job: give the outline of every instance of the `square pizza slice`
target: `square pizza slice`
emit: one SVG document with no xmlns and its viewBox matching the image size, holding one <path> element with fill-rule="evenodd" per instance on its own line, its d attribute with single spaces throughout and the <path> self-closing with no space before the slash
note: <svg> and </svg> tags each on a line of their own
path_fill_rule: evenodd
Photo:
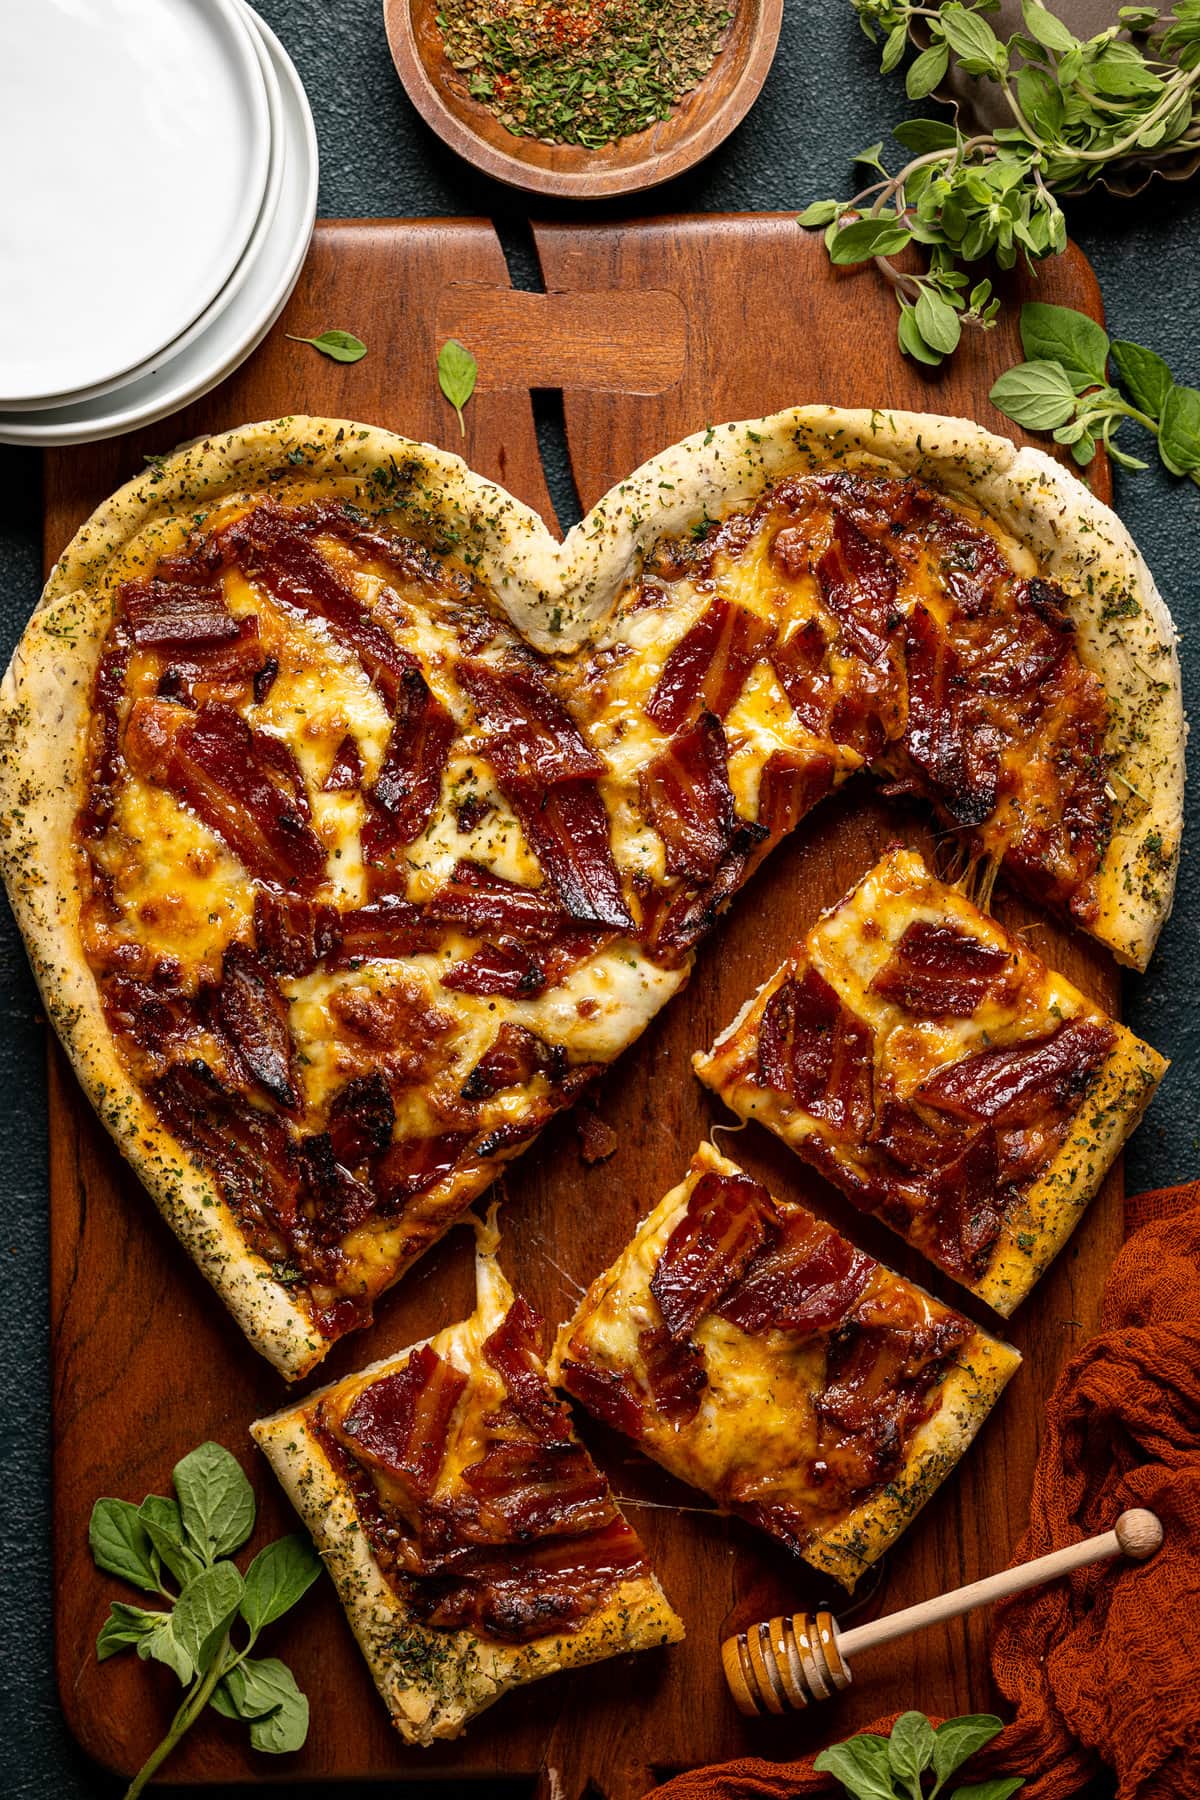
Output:
<svg viewBox="0 0 1200 1800">
<path fill-rule="evenodd" d="M 698 1150 L 683 1181 L 646 1218 L 614 1264 L 593 1282 L 574 1318 L 560 1329 L 550 1365 L 551 1378 L 677 1476 L 710 1495 L 721 1507 L 761 1527 L 848 1587 L 894 1542 L 960 1458 L 1021 1359 L 1013 1349 L 864 1254 L 800 1205 L 785 1204 L 706 1144 Z"/>
<path fill-rule="evenodd" d="M 338 1382 L 251 1427 L 329 1567 L 377 1686 L 403 1739 L 421 1745 L 460 1735 L 468 1722 L 509 1690 L 564 1669 L 680 1640 L 684 1631 L 602 1476 L 573 1431 L 568 1411 L 549 1385 L 543 1358 L 543 1322 L 523 1298 L 515 1297 L 495 1260 L 495 1235 L 480 1236 L 475 1314 L 429 1340 Z"/>
<path fill-rule="evenodd" d="M 896 847 L 823 916 L 694 1067 L 699 1077 L 744 1119 L 758 1119 L 849 1196 L 1005 1317 L 1012 1313 L 1063 1245 L 1151 1098 L 1167 1063 L 956 889 L 932 877 L 918 853 Z"/>
</svg>

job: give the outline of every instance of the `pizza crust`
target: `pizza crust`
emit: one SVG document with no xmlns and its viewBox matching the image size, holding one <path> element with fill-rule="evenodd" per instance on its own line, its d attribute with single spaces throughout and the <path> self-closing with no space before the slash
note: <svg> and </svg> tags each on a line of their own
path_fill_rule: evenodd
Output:
<svg viewBox="0 0 1200 1800">
<path fill-rule="evenodd" d="M 311 1394 L 304 1403 L 251 1425 L 251 1431 L 308 1528 L 329 1570 L 377 1687 L 402 1738 L 418 1746 L 460 1736 L 469 1721 L 514 1688 L 570 1668 L 682 1640 L 683 1626 L 653 1575 L 624 1581 L 577 1632 L 547 1635 L 515 1648 L 483 1641 L 467 1630 L 439 1631 L 423 1626 L 386 1580 L 359 1525 L 351 1494 L 307 1425 L 306 1412 L 330 1387 Z M 477 1264 L 478 1306 L 472 1318 L 427 1340 L 438 1354 L 466 1372 L 478 1359 L 482 1342 L 500 1323 L 514 1297 L 493 1256 L 495 1238 L 481 1234 Z M 362 1385 L 404 1364 L 420 1344 L 355 1373 L 348 1381 Z"/>
<path fill-rule="evenodd" d="M 559 546 L 535 513 L 443 451 L 348 421 L 284 418 L 201 439 L 150 465 L 93 514 L 60 557 L 0 688 L 0 854 L 9 891 L 46 1007 L 92 1102 L 172 1226 L 250 1337 L 284 1374 L 294 1379 L 318 1362 L 325 1349 L 308 1316 L 245 1245 L 212 1180 L 180 1149 L 130 1082 L 114 1050 L 79 938 L 80 874 L 71 832 L 81 793 L 92 678 L 119 583 L 178 547 L 197 520 L 233 514 L 248 499 L 345 498 L 403 531 L 466 554 L 533 647 L 560 656 L 587 641 L 654 540 L 756 497 L 768 479 L 835 465 L 916 473 L 984 509 L 1035 550 L 1069 594 L 1084 656 L 1103 675 L 1112 705 L 1114 770 L 1129 796 L 1102 871 L 1099 934 L 1127 962 L 1143 967 L 1171 905 L 1181 821 L 1183 725 L 1173 627 L 1148 571 L 1120 522 L 1059 464 L 965 422 L 920 415 L 809 407 L 699 433 L 655 458 L 611 491 Z M 487 1174 L 456 1176 L 432 1193 L 416 1254 L 449 1222 Z"/>
</svg>

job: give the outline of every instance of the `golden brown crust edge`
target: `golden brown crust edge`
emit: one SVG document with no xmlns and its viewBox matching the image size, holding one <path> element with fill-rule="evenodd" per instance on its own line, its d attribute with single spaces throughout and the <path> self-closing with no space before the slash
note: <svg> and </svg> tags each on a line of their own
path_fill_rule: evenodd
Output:
<svg viewBox="0 0 1200 1800">
<path fill-rule="evenodd" d="M 350 1492 L 307 1425 L 305 1414 L 319 1395 L 314 1393 L 304 1403 L 251 1425 L 251 1434 L 263 1450 L 329 1568 L 352 1629 L 395 1726 L 407 1743 L 422 1745 L 461 1735 L 469 1721 L 512 1689 L 566 1669 L 682 1640 L 684 1628 L 653 1574 L 625 1581 L 577 1632 L 547 1635 L 515 1648 L 485 1642 L 467 1630 L 439 1631 L 423 1626 L 387 1582 L 358 1523 Z M 513 1295 L 487 1248 L 488 1234 L 479 1232 L 481 1253 L 477 1259 L 478 1307 L 472 1318 L 433 1337 L 435 1350 L 466 1368 L 486 1334 L 500 1322 Z M 345 1379 L 354 1384 L 402 1365 L 418 1346 L 413 1346 Z"/>
</svg>

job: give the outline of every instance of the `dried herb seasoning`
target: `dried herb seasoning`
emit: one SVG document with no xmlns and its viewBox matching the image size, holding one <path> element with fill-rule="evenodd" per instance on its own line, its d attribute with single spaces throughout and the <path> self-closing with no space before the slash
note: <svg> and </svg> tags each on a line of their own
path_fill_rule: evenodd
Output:
<svg viewBox="0 0 1200 1800">
<path fill-rule="evenodd" d="M 592 149 L 645 129 L 668 117 L 674 105 L 699 84 L 711 68 L 734 13 L 727 0 L 445 0 L 437 15 L 449 62 L 466 77 L 469 93 L 486 106 L 512 134 Z"/>
</svg>

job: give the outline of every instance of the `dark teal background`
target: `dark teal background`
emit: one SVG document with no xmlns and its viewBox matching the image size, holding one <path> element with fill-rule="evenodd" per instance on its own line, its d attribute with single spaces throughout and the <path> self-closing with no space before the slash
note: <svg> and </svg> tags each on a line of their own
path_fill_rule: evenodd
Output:
<svg viewBox="0 0 1200 1800">
<path fill-rule="evenodd" d="M 0 1141 L 0 1303 L 6 1375 L 0 1446 L 0 1614 L 6 1646 L 0 1670 L 0 1797 L 65 1800 L 120 1791 L 75 1751 L 61 1723 L 52 1673 L 46 1246 L 46 1135 L 42 1020 L 19 941 L 6 912 L 0 922 L 0 1101 L 7 1115 Z M 379 0 L 260 0 L 260 12 L 277 31 L 299 68 L 314 108 L 322 158 L 320 210 L 325 215 L 487 214 L 497 219 L 517 281 L 536 286 L 522 199 L 472 174 L 425 129 L 406 100 L 390 64 Z M 883 77 L 846 0 L 788 0 L 778 57 L 753 115 L 707 164 L 626 211 L 787 209 L 819 196 L 852 192 L 851 157 L 908 113 L 899 77 Z M 1152 345 L 1168 359 L 1178 380 L 1200 384 L 1200 178 L 1187 185 L 1158 183 L 1130 202 L 1101 197 L 1068 205 L 1069 225 L 1098 270 L 1112 334 Z M 1127 1010 L 1132 1027 L 1173 1058 L 1174 1066 L 1127 1160 L 1131 1189 L 1172 1183 L 1198 1172 L 1196 1094 L 1200 1060 L 1200 905 L 1187 838 L 1176 910 L 1148 976 L 1128 981 Z M 1144 552 L 1183 634 L 1185 699 L 1197 689 L 1200 661 L 1191 631 L 1199 609 L 1200 490 L 1155 470 L 1117 478 L 1117 505 Z M 0 636 L 6 660 L 40 588 L 39 465 L 36 453 L 0 448 Z M 553 488 L 565 513 L 571 503 L 550 420 L 546 427 Z M 418 1789 L 385 1784 L 374 1790 L 418 1799 Z M 151 277 L 130 258 L 131 281 Z M 342 1800 L 343 1790 L 310 1790 Z M 453 1799 L 445 1785 L 427 1791 Z"/>
</svg>

